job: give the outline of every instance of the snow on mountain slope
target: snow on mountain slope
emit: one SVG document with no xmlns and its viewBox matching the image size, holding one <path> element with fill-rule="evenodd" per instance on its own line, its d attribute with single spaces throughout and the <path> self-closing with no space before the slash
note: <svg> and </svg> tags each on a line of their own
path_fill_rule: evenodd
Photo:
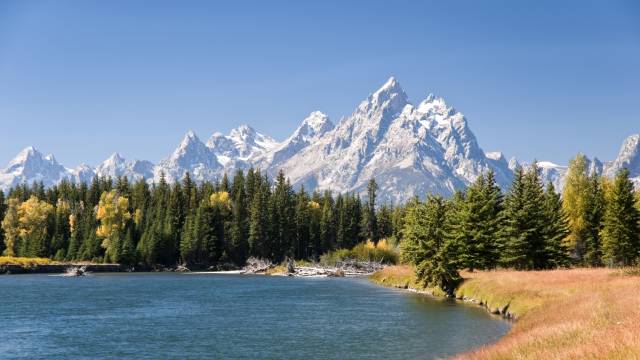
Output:
<svg viewBox="0 0 640 360">
<path fill-rule="evenodd" d="M 0 172 L 0 189 L 6 190 L 21 183 L 25 183 L 42 182 L 44 186 L 52 186 L 70 175 L 69 171 L 57 162 L 53 155 L 44 156 L 35 147 L 27 147 L 20 152 L 14 159 L 10 161 L 7 167 Z"/>
<path fill-rule="evenodd" d="M 553 184 L 556 191 L 560 191 L 564 186 L 564 181 L 568 170 L 568 166 L 562 166 L 551 162 L 545 161 L 537 162 L 540 169 L 541 177 L 542 182 L 546 185 L 549 181 Z"/>
<path fill-rule="evenodd" d="M 223 170 L 223 166 L 218 162 L 214 152 L 199 139 L 194 132 L 189 131 L 184 137 L 177 149 L 167 158 L 161 161 L 154 169 L 154 181 L 158 183 L 163 173 L 167 182 L 181 181 L 187 171 L 190 173 L 193 179 L 198 181 L 213 180 L 217 178 Z"/>
<path fill-rule="evenodd" d="M 231 130 L 229 135 L 226 136 L 218 132 L 214 133 L 208 140 L 206 144 L 212 151 L 219 163 L 224 167 L 224 172 L 231 173 L 238 169 L 246 169 L 253 165 L 255 160 L 278 146 L 278 142 L 271 138 L 258 132 L 254 129 L 247 125 L 242 125 L 237 128 Z"/>
<path fill-rule="evenodd" d="M 135 181 L 141 179 L 149 179 L 153 178 L 154 164 L 148 161 L 142 160 L 134 160 L 128 163 L 119 153 L 115 153 L 97 167 L 95 171 L 96 175 L 103 177 L 110 177 L 114 179 L 118 177 L 125 176 L 131 180 Z"/>
<path fill-rule="evenodd" d="M 449 195 L 473 181 L 481 174 L 493 169 L 500 184 L 504 187 L 510 183 L 512 174 L 506 162 L 487 158 L 479 146 L 463 115 L 447 105 L 442 98 L 428 97 L 416 107 L 410 104 L 406 94 L 398 82 L 392 77 L 379 89 L 362 102 L 350 116 L 344 119 L 333 129 L 279 166 L 290 177 L 293 184 L 311 188 L 364 192 L 369 178 L 375 178 L 379 184 L 381 198 L 390 202 L 406 201 L 415 195 L 422 197 L 431 192 L 445 195 Z"/>
<path fill-rule="evenodd" d="M 65 178 L 77 182 L 89 182 L 95 175 L 112 177 L 125 176 L 133 180 L 145 178 L 150 182 L 158 182 L 162 173 L 168 182 L 181 180 L 188 170 L 196 181 L 214 181 L 224 174 L 251 167 L 259 168 L 273 176 L 282 169 L 295 186 L 304 186 L 310 191 L 330 189 L 339 192 L 351 191 L 364 194 L 368 180 L 374 177 L 380 186 L 379 195 L 381 201 L 396 203 L 406 201 L 415 196 L 424 197 L 428 192 L 448 196 L 472 182 L 483 173 L 493 169 L 498 184 L 506 190 L 513 179 L 513 170 L 522 165 L 514 157 L 508 160 L 499 152 L 483 152 L 464 115 L 446 103 L 443 98 L 430 95 L 414 106 L 396 79 L 392 77 L 384 85 L 361 102 L 352 113 L 335 126 L 323 112 L 313 111 L 288 138 L 280 143 L 246 125 L 234 129 L 227 135 L 215 132 L 205 144 L 192 132 L 187 133 L 178 147 L 171 155 L 155 165 L 147 161 L 127 161 L 116 153 L 95 168 L 83 164 L 70 170 L 59 164 L 52 155 L 44 156 L 32 147 L 24 149 L 0 173 L 0 188 L 5 190 L 17 184 L 41 181 L 49 187 Z M 640 187 L 640 135 L 633 135 L 626 139 L 615 161 L 603 163 L 596 158 L 589 162 L 589 172 L 613 176 L 621 168 L 629 168 L 636 185 Z M 562 188 L 568 167 L 548 162 L 539 162 L 542 180 L 553 182 L 558 190 Z"/>
<path fill-rule="evenodd" d="M 306 147 L 315 142 L 335 127 L 329 119 L 327 115 L 319 111 L 313 111 L 308 117 L 303 120 L 301 124 L 294 132 L 291 136 L 281 143 L 278 144 L 270 150 L 258 156 L 252 163 L 255 167 L 267 170 L 273 170 L 278 168 L 278 166 L 292 157 Z"/>
<path fill-rule="evenodd" d="M 636 184 L 640 182 L 640 134 L 636 134 L 628 137 L 624 141 L 615 160 L 605 165 L 604 174 L 609 177 L 613 177 L 620 169 L 627 168 L 630 172 L 630 176 L 636 180 Z"/>
<path fill-rule="evenodd" d="M 499 159 L 487 157 L 478 144 L 476 137 L 470 129 L 464 115 L 447 105 L 443 98 L 437 98 L 431 93 L 418 107 L 418 112 L 424 115 L 425 119 L 421 121 L 430 131 L 445 150 L 445 159 L 457 177 L 467 184 L 473 182 L 482 174 L 486 173 L 490 170 L 494 171 L 496 180 L 501 187 L 507 188 L 512 180 L 512 172 L 509 168 L 508 163 Z"/>
<path fill-rule="evenodd" d="M 82 164 L 74 168 L 69 170 L 70 174 L 70 180 L 76 183 L 90 183 L 96 174 L 96 170 L 92 167 L 86 164 Z"/>
</svg>

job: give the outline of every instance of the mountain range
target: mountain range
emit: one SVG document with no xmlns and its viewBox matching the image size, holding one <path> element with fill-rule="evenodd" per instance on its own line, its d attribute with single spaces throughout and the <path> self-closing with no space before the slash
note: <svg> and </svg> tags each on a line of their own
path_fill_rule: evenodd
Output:
<svg viewBox="0 0 640 360">
<path fill-rule="evenodd" d="M 472 182 L 481 174 L 493 169 L 499 186 L 507 189 L 513 178 L 513 171 L 520 163 L 514 158 L 508 160 L 499 152 L 486 152 L 481 148 L 464 115 L 446 103 L 444 99 L 431 94 L 417 104 L 412 104 L 396 79 L 391 77 L 384 85 L 361 102 L 352 113 L 334 125 L 326 115 L 319 111 L 312 112 L 288 138 L 280 142 L 243 124 L 226 135 L 215 132 L 205 143 L 191 130 L 186 134 L 174 152 L 156 164 L 143 160 L 126 160 L 116 152 L 96 167 L 83 164 L 74 168 L 68 168 L 58 163 L 53 155 L 44 155 L 33 147 L 24 148 L 0 173 L 0 189 L 5 190 L 20 183 L 42 182 L 47 187 L 66 179 L 76 182 L 89 182 L 94 176 L 127 177 L 133 180 L 144 179 L 150 182 L 157 182 L 162 174 L 171 182 L 181 179 L 187 171 L 198 181 L 219 179 L 226 173 L 231 174 L 239 169 L 258 168 L 273 176 L 282 169 L 294 186 L 303 186 L 309 191 L 330 189 L 339 192 L 353 191 L 364 194 L 368 180 L 374 177 L 378 184 L 381 201 L 395 203 L 404 202 L 415 196 L 423 197 L 427 192 L 448 196 Z M 625 140 L 616 159 L 604 163 L 595 158 L 590 161 L 591 171 L 611 177 L 621 168 L 629 168 L 635 184 L 640 187 L 640 135 L 632 135 Z M 544 181 L 553 181 L 557 189 L 562 188 L 567 167 L 542 160 L 539 164 Z"/>
</svg>

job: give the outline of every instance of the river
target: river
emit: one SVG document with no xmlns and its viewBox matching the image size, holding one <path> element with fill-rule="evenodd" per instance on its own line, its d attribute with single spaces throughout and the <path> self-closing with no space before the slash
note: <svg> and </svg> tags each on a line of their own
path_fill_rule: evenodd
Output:
<svg viewBox="0 0 640 360">
<path fill-rule="evenodd" d="M 73 278 L 48 275 L 0 275 L 0 359 L 319 359 L 428 359 L 444 357 L 495 341 L 509 331 L 510 323 L 495 318 L 478 307 L 377 286 L 362 278 L 304 278 L 176 273 L 112 273 Z"/>
</svg>

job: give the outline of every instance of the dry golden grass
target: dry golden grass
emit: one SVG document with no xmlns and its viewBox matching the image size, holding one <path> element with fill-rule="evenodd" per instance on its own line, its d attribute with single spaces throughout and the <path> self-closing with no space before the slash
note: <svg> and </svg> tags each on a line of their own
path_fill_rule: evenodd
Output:
<svg viewBox="0 0 640 360">
<path fill-rule="evenodd" d="M 492 311 L 504 309 L 508 305 L 507 311 L 517 318 L 510 332 L 498 342 L 458 356 L 459 359 L 640 359 L 640 276 L 633 272 L 607 269 L 573 269 L 564 270 L 521 272 L 507 270 L 469 273 L 463 272 L 465 280 L 456 293 L 458 297 L 472 298 L 481 301 Z M 391 286 L 396 282 L 410 281 L 411 268 L 407 267 L 386 268 L 372 277 L 372 281 Z"/>
<path fill-rule="evenodd" d="M 437 288 L 427 288 L 418 283 L 413 268 L 407 265 L 398 265 L 396 266 L 390 266 L 382 269 L 369 276 L 369 279 L 375 283 L 385 286 L 404 289 L 410 289 L 430 294 L 436 296 L 443 296 L 445 295 L 443 291 Z"/>
<path fill-rule="evenodd" d="M 19 265 L 27 267 L 30 267 L 38 265 L 43 265 L 56 264 L 57 262 L 47 258 L 34 258 L 18 257 L 4 256 L 0 256 L 0 265 Z"/>
<path fill-rule="evenodd" d="M 460 356 L 459 359 L 640 359 L 640 276 L 624 275 L 621 271 L 606 269 L 574 269 L 568 270 L 525 272 L 503 271 L 464 273 L 465 281 L 458 290 L 457 295 L 471 297 L 488 302 L 491 309 L 509 304 L 508 311 L 514 314 L 518 319 L 509 333 L 497 343 Z"/>
</svg>

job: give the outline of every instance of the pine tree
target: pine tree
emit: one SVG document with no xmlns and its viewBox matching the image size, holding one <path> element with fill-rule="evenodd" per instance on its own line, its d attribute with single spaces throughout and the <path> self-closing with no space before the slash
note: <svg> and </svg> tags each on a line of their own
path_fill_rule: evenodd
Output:
<svg viewBox="0 0 640 360">
<path fill-rule="evenodd" d="M 309 250 L 310 256 L 314 259 L 318 259 L 322 252 L 321 246 L 322 240 L 321 226 L 322 208 L 320 204 L 320 197 L 316 191 L 309 202 Z M 359 234 L 359 231 L 356 233 Z"/>
<path fill-rule="evenodd" d="M 263 182 L 259 176 L 258 177 L 254 186 L 254 192 L 253 199 L 250 210 L 249 235 L 249 245 L 251 254 L 260 258 L 268 258 L 270 255 L 270 250 L 268 247 L 268 238 L 269 234 L 267 206 L 268 206 L 270 194 L 269 193 L 269 184 Z"/>
<path fill-rule="evenodd" d="M 335 249 L 335 225 L 334 202 L 331 192 L 327 191 L 324 194 L 320 222 L 320 254 Z"/>
<path fill-rule="evenodd" d="M 233 180 L 232 191 L 233 202 L 232 203 L 232 214 L 230 236 L 230 255 L 232 260 L 237 264 L 244 264 L 247 258 L 249 250 L 248 240 L 249 226 L 247 209 L 248 205 L 243 172 L 240 169 L 235 175 Z"/>
<path fill-rule="evenodd" d="M 629 178 L 629 169 L 623 169 L 617 173 L 614 181 L 606 196 L 606 206 L 604 220 L 604 226 L 602 230 L 602 242 L 603 260 L 609 266 L 626 266 L 631 264 L 637 259 L 640 254 L 640 214 L 635 206 L 634 189 L 633 184 Z"/>
<path fill-rule="evenodd" d="M 292 188 L 281 169 L 278 175 L 274 191 L 271 197 L 270 212 L 272 219 L 271 221 L 272 233 L 271 237 L 272 241 L 272 246 L 273 260 L 279 261 L 287 257 L 291 257 L 294 255 L 293 240 L 293 234 L 295 234 L 295 205 Z"/>
<path fill-rule="evenodd" d="M 310 200 L 303 187 L 300 190 L 296 195 L 295 216 L 295 249 L 294 256 L 298 259 L 304 259 L 309 258 L 310 254 L 310 208 L 309 204 Z"/>
<path fill-rule="evenodd" d="M 602 266 L 602 244 L 601 234 L 605 209 L 605 202 L 603 185 L 606 180 L 595 174 L 590 175 L 586 194 L 584 198 L 585 222 L 583 233 L 583 263 L 590 266 Z"/>
<path fill-rule="evenodd" d="M 514 181 L 505 202 L 503 236 L 504 234 L 501 262 L 504 266 L 520 269 L 540 269 L 545 267 L 546 261 L 545 255 L 544 232 L 545 223 L 543 203 L 544 199 L 544 193 L 540 182 L 537 165 L 535 162 L 526 174 L 522 168 L 516 169 Z"/>
<path fill-rule="evenodd" d="M 363 229 L 363 237 L 372 241 L 377 244 L 378 238 L 378 230 L 376 214 L 375 208 L 376 204 L 376 193 L 378 189 L 378 186 L 374 179 L 370 179 L 367 186 L 367 200 L 366 207 L 364 211 L 363 222 L 362 231 Z"/>
<path fill-rule="evenodd" d="M 4 191 L 0 189 L 0 222 L 4 219 L 6 211 L 6 208 Z M 0 227 L 0 254 L 2 254 L 6 248 L 5 243 L 4 231 L 1 225 Z"/>
<path fill-rule="evenodd" d="M 457 254 L 455 245 L 445 235 L 445 220 L 447 216 L 448 208 L 446 201 L 439 197 L 429 196 L 425 203 L 416 205 L 408 209 L 405 221 L 404 238 L 402 243 L 403 259 L 415 266 L 417 278 L 426 286 L 440 288 L 448 294 L 452 295 L 461 278 L 458 272 Z"/>
<path fill-rule="evenodd" d="M 544 200 L 545 226 L 544 234 L 545 242 L 545 256 L 547 260 L 547 268 L 553 268 L 560 267 L 569 265 L 570 260 L 568 250 L 565 245 L 564 240 L 568 234 L 568 221 L 563 209 L 561 197 L 555 190 L 553 185 L 550 181 L 545 189 Z"/>
<path fill-rule="evenodd" d="M 380 207 L 377 213 L 378 234 L 381 239 L 387 239 L 391 237 L 394 233 L 393 228 L 393 219 L 392 221 L 393 213 L 392 208 L 385 204 Z"/>
<path fill-rule="evenodd" d="M 452 202 L 452 208 L 447 221 L 447 235 L 451 241 L 465 248 L 460 253 L 460 260 L 465 267 L 471 270 L 493 268 L 497 265 L 499 257 L 499 243 L 497 239 L 501 228 L 502 214 L 502 196 L 501 191 L 495 182 L 493 173 L 489 172 L 486 176 L 482 174 L 475 183 L 468 187 L 465 193 L 457 195 Z"/>
</svg>

